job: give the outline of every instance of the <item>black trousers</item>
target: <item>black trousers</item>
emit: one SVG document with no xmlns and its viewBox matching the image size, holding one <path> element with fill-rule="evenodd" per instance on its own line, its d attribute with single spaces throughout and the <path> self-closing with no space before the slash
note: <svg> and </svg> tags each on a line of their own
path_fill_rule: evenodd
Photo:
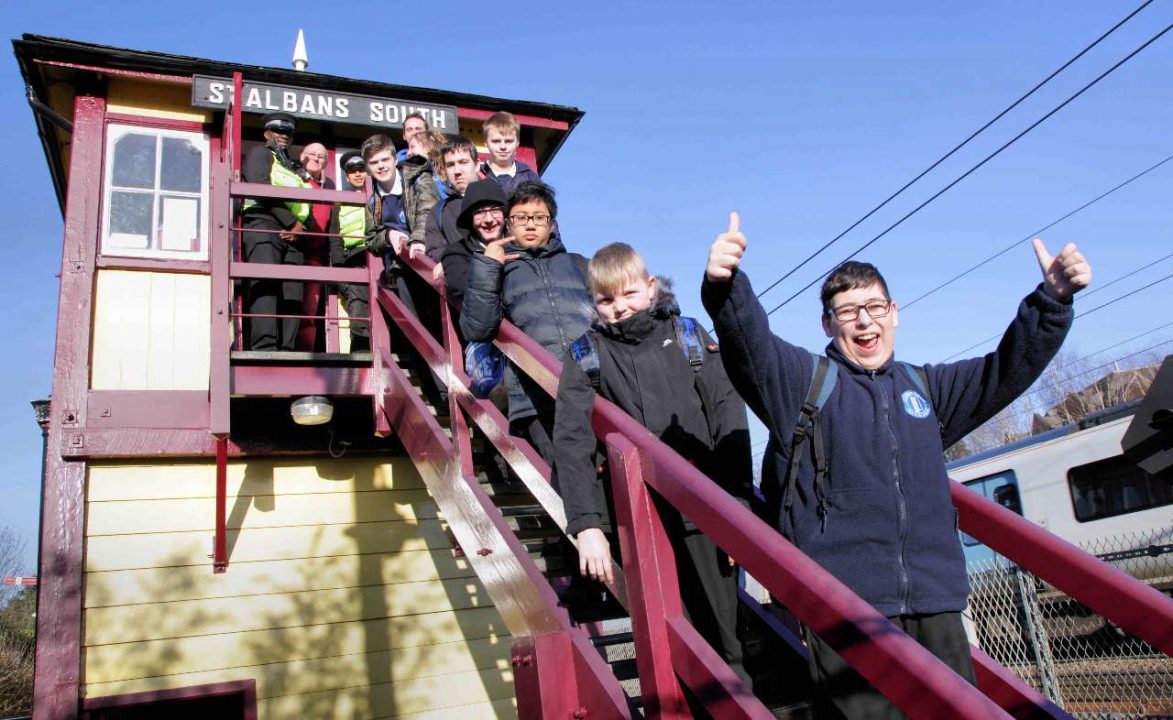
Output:
<svg viewBox="0 0 1173 720">
<path fill-rule="evenodd" d="M 821 720 L 896 720 L 908 717 L 841 658 L 838 653 L 807 629 L 805 634 L 810 655 L 810 667 L 814 688 L 815 717 Z M 937 614 L 896 616 L 889 619 L 965 679 L 976 686 L 976 680 L 970 652 L 970 645 L 963 626 L 960 612 L 947 612 Z"/>
<path fill-rule="evenodd" d="M 275 233 L 249 232 L 249 229 L 282 230 L 278 224 L 266 216 L 245 214 L 242 244 L 243 259 L 247 262 L 280 265 L 304 265 L 304 253 L 293 244 L 282 239 Z M 301 281 L 251 280 L 246 283 L 246 313 L 270 316 L 277 315 L 301 315 L 304 286 Z M 253 317 L 246 320 L 246 347 L 251 350 L 274 350 L 291 351 L 295 349 L 296 338 L 301 321 L 295 317 Z"/>
<path fill-rule="evenodd" d="M 361 317 L 366 318 L 370 317 L 370 309 L 369 286 L 365 284 L 354 284 L 344 283 L 338 285 L 338 293 L 345 303 L 347 313 L 350 318 Z M 351 352 L 370 350 L 370 331 L 369 320 L 357 321 L 352 318 L 349 322 L 351 341 Z M 345 259 L 340 266 L 347 267 L 367 267 L 367 253 L 361 252 Z"/>
</svg>

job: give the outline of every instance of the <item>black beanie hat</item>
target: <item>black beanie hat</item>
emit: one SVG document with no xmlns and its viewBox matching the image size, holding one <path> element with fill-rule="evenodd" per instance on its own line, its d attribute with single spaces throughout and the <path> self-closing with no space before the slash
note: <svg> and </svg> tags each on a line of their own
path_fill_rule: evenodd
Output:
<svg viewBox="0 0 1173 720">
<path fill-rule="evenodd" d="M 502 187 L 495 179 L 474 181 L 467 187 L 463 197 L 460 215 L 456 218 L 458 227 L 466 228 L 471 226 L 472 215 L 478 207 L 486 205 L 500 205 L 503 209 L 506 204 L 506 196 Z"/>
</svg>

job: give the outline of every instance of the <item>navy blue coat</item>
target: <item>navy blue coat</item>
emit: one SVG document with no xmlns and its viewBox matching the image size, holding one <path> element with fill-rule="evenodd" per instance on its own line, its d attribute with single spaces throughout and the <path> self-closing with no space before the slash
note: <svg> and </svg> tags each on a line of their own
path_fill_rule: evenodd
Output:
<svg viewBox="0 0 1173 720">
<path fill-rule="evenodd" d="M 846 358 L 832 344 L 826 351 L 838 376 L 819 421 L 829 463 L 825 525 L 818 512 L 811 442 L 806 443 L 790 510 L 781 502 L 789 442 L 814 371 L 810 353 L 771 334 L 766 316 L 744 272 L 737 271 L 731 283 L 704 283 L 702 297 L 722 344 L 722 357 L 733 384 L 770 432 L 761 483 L 772 513 L 770 518 L 795 545 L 886 616 L 963 611 L 969 590 L 942 451 L 1006 407 L 1037 379 L 1058 350 L 1074 318 L 1072 304 L 1053 300 L 1039 289 L 1027 295 L 997 349 L 984 357 L 925 367 L 932 411 L 922 418 L 924 405 L 907 399 L 918 390 L 910 376 L 891 359 L 876 371 L 865 371 Z"/>
<path fill-rule="evenodd" d="M 561 361 L 572 343 L 588 330 L 596 313 L 586 285 L 585 272 L 586 260 L 582 255 L 567 253 L 558 235 L 553 235 L 545 246 L 527 248 L 513 244 L 506 245 L 505 254 L 517 253 L 520 257 L 503 264 L 482 254 L 471 254 L 460 319 L 461 330 L 468 341 L 492 341 L 496 336 L 502 319 L 507 319 Z M 537 415 L 536 407 L 553 404 L 547 394 L 527 377 L 519 378 L 510 365 L 506 372 L 509 403 L 508 415 L 510 422 Z"/>
</svg>

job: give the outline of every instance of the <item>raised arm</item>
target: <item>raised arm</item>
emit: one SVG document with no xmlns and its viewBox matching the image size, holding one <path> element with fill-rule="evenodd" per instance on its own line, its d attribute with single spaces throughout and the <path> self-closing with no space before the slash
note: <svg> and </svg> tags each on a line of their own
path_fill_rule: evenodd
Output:
<svg viewBox="0 0 1173 720">
<path fill-rule="evenodd" d="M 731 213 L 728 230 L 719 235 L 711 247 L 702 290 L 702 301 L 713 321 L 720 341 L 723 364 L 731 382 L 748 406 L 783 443 L 789 441 L 803 399 L 813 373 L 811 357 L 808 352 L 782 340 L 772 333 L 764 310 L 756 298 L 747 276 L 739 267 L 747 245 L 745 237 L 740 231 L 738 213 Z"/>
<path fill-rule="evenodd" d="M 1043 277 L 1042 284 L 1020 303 L 1016 316 L 1004 334 L 996 350 L 984 356 L 954 363 L 926 367 L 934 407 L 943 428 L 943 440 L 946 447 L 961 439 L 1015 400 L 1039 378 L 1062 344 L 1074 319 L 1073 295 L 1089 285 L 1091 280 L 1091 266 L 1074 244 L 1068 244 L 1055 256 L 1050 255 L 1042 241 L 1035 238 L 1034 247 Z"/>
</svg>

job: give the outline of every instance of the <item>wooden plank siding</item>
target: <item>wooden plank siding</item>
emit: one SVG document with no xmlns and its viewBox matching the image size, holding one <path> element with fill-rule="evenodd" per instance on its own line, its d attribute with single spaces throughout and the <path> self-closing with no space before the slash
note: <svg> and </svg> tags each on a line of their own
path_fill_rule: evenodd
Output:
<svg viewBox="0 0 1173 720">
<path fill-rule="evenodd" d="M 108 77 L 107 94 L 107 109 L 108 113 L 134 115 L 155 118 L 204 123 L 210 122 L 212 112 L 193 108 L 191 104 L 192 89 L 190 85 L 148 81 L 142 78 L 131 78 L 112 75 Z"/>
<path fill-rule="evenodd" d="M 207 275 L 116 270 L 100 270 L 97 274 L 94 308 L 93 354 L 91 388 L 95 390 L 207 390 L 210 356 L 208 341 L 209 333 L 210 279 Z"/>
<path fill-rule="evenodd" d="M 228 469 L 229 569 L 213 575 L 209 556 L 213 528 L 214 464 L 199 461 L 150 465 L 139 461 L 90 465 L 88 478 L 82 686 L 86 697 L 102 697 L 248 679 L 256 680 L 259 718 L 381 718 L 516 717 L 508 633 L 465 558 L 456 557 L 443 520 L 409 460 L 399 457 L 252 459 L 231 462 Z"/>
</svg>

